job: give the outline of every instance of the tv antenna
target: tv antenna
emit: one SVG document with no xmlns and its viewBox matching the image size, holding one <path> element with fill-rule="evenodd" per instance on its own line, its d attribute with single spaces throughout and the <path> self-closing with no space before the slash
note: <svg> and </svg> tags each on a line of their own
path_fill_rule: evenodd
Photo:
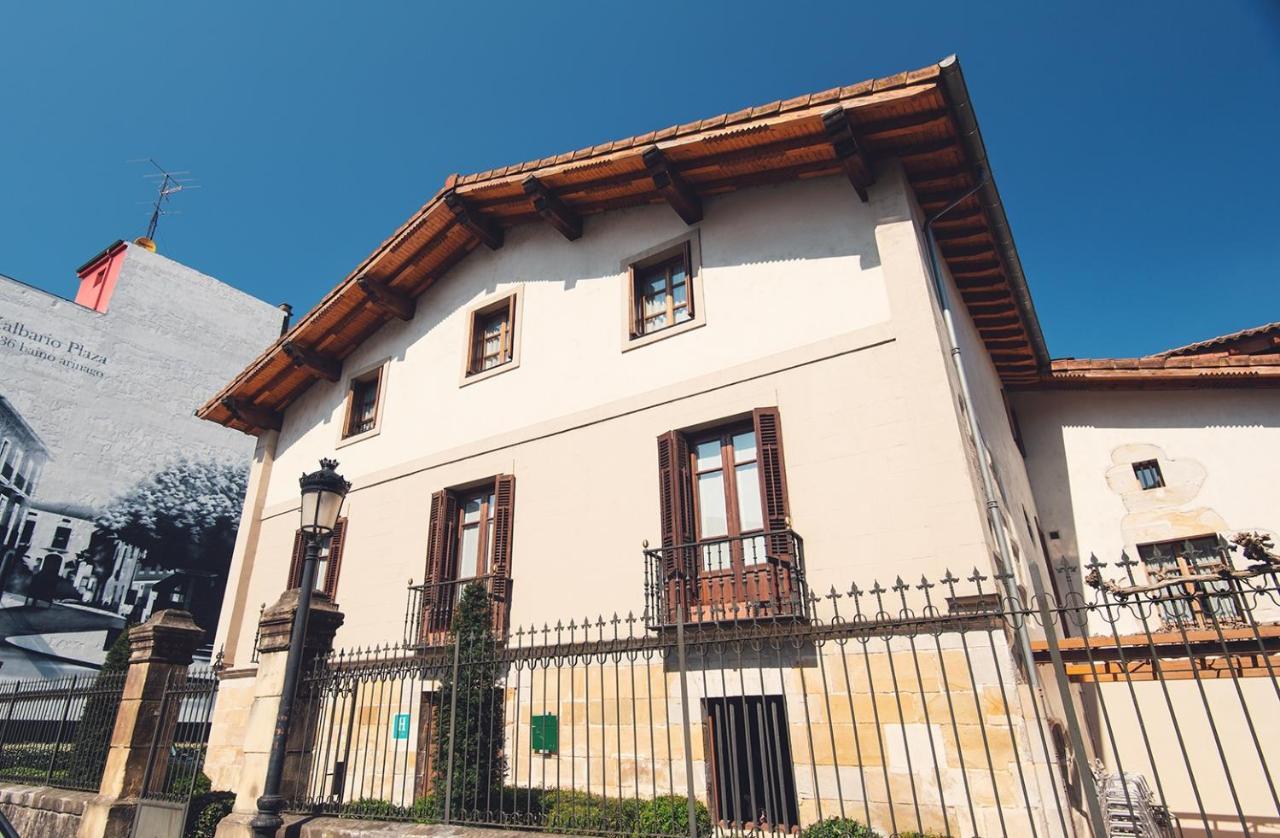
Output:
<svg viewBox="0 0 1280 838">
<path fill-rule="evenodd" d="M 168 171 L 152 158 L 142 158 L 129 162 L 148 163 L 157 171 L 144 174 L 143 178 L 152 181 L 157 187 L 156 197 L 152 203 L 152 210 L 145 238 L 153 241 L 160 217 L 179 212 L 167 208 L 166 204 L 173 195 L 186 190 L 200 188 L 190 176 L 190 171 Z"/>
</svg>

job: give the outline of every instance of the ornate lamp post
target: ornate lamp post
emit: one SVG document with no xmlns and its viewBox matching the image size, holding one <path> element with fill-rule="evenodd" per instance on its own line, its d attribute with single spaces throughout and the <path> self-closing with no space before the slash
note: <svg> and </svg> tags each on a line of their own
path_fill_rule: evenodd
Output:
<svg viewBox="0 0 1280 838">
<path fill-rule="evenodd" d="M 284 823 L 280 815 L 285 802 L 280 792 L 293 702 L 303 661 L 302 656 L 307 620 L 314 588 L 320 542 L 331 534 L 337 522 L 343 502 L 351 484 L 335 471 L 338 462 L 322 458 L 320 470 L 301 476 L 301 531 L 306 542 L 298 602 L 294 615 L 286 660 L 282 691 L 262 795 L 258 799 L 258 812 L 250 824 L 256 838 L 273 838 Z"/>
</svg>

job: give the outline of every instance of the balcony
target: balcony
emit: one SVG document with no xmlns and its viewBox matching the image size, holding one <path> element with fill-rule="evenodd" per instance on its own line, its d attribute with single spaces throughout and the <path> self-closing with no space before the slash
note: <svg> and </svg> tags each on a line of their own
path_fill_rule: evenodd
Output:
<svg viewBox="0 0 1280 838">
<path fill-rule="evenodd" d="M 409 585 L 405 619 L 405 646 L 412 648 L 423 648 L 443 645 L 449 642 L 448 634 L 457 604 L 465 587 L 474 582 L 482 584 L 493 600 L 493 628 L 495 635 L 501 638 L 507 634 L 509 613 L 508 600 L 511 590 L 511 578 L 489 575 L 467 579 Z M 499 583 L 495 593 L 495 583 Z"/>
<path fill-rule="evenodd" d="M 803 539 L 793 531 L 785 531 L 708 539 L 679 545 L 645 550 L 645 569 L 646 625 L 653 630 L 676 625 L 684 602 L 685 623 L 712 623 L 784 619 L 809 620 L 810 610 L 804 578 Z"/>
</svg>

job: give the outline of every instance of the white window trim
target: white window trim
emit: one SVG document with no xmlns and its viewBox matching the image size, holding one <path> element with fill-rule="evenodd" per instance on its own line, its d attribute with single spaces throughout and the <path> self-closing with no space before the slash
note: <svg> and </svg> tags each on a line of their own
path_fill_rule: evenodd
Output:
<svg viewBox="0 0 1280 838">
<path fill-rule="evenodd" d="M 464 348 L 459 380 L 459 387 L 464 387 L 519 368 L 521 361 L 521 347 L 523 340 L 523 328 L 522 321 L 524 290 L 524 283 L 518 283 L 491 294 L 467 308 L 464 322 L 465 326 Z M 512 318 L 512 359 L 491 369 L 469 374 L 473 345 L 476 313 L 510 297 L 515 297 Z"/>
<path fill-rule="evenodd" d="M 700 238 L 700 229 L 696 227 L 681 235 L 628 257 L 621 262 L 621 304 L 622 318 L 621 351 L 626 352 L 705 326 L 707 321 L 704 299 Z M 688 242 L 689 248 L 689 280 L 692 286 L 693 317 L 685 322 L 664 328 L 650 334 L 635 337 L 631 334 L 634 318 L 633 296 L 634 292 L 634 280 L 633 267 L 637 264 Z"/>
<path fill-rule="evenodd" d="M 343 380 L 341 416 L 338 429 L 338 439 L 335 445 L 335 450 L 379 435 L 385 419 L 385 405 L 390 367 L 390 357 L 386 357 L 375 363 L 370 364 L 346 376 Z M 373 429 L 354 435 L 343 437 L 349 418 L 349 408 L 353 382 L 380 369 L 380 374 L 377 401 L 375 408 L 375 423 Z"/>
</svg>

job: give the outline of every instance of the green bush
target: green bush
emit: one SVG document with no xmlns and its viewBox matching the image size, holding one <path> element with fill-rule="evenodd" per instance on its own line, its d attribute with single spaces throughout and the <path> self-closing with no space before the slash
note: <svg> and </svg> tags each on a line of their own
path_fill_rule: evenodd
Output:
<svg viewBox="0 0 1280 838">
<path fill-rule="evenodd" d="M 639 803 L 634 820 L 630 825 L 630 831 L 642 835 L 661 835 L 684 836 L 688 835 L 688 813 L 686 796 L 660 796 L 651 800 L 635 801 Z M 696 805 L 697 835 L 702 836 L 711 836 L 713 829 L 708 809 L 699 801 Z"/>
<path fill-rule="evenodd" d="M 374 798 L 361 798 L 342 805 L 335 814 L 341 818 L 350 818 L 380 820 L 412 820 L 422 823 L 435 821 L 435 810 L 436 803 L 434 797 L 417 798 L 411 806 L 397 805 L 385 800 Z"/>
<path fill-rule="evenodd" d="M 883 838 L 882 834 L 854 819 L 837 817 L 830 817 L 811 825 L 803 831 L 803 838 Z"/>
<path fill-rule="evenodd" d="M 565 833 L 590 833 L 602 831 L 617 832 L 630 832 L 623 801 L 608 799 L 583 792 L 563 790 L 555 790 L 544 794 L 542 800 L 545 816 L 545 826 L 547 830 Z"/>
<path fill-rule="evenodd" d="M 188 810 L 187 822 L 184 831 L 185 838 L 214 838 L 218 823 L 231 812 L 236 795 L 231 792 L 206 792 L 200 796 L 192 798 Z"/>
</svg>

